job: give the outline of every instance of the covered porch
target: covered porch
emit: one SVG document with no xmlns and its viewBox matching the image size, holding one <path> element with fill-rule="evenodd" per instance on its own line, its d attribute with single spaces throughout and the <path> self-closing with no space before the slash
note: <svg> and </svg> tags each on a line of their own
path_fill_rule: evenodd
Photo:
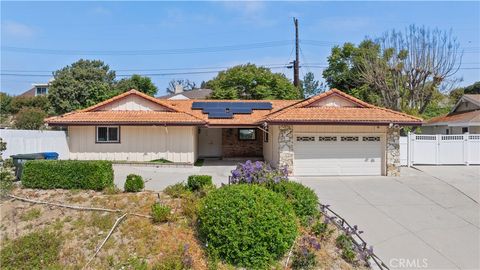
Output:
<svg viewBox="0 0 480 270">
<path fill-rule="evenodd" d="M 265 131 L 255 126 L 230 126 L 226 127 L 197 127 L 197 158 L 240 159 L 246 159 L 250 158 L 255 159 L 263 159 L 263 148 L 264 142 L 268 139 Z"/>
</svg>

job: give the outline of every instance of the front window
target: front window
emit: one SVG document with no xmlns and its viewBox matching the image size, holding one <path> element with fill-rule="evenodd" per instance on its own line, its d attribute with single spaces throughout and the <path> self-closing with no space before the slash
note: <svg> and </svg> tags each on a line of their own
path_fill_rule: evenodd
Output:
<svg viewBox="0 0 480 270">
<path fill-rule="evenodd" d="M 115 126 L 116 127 L 97 127 L 96 134 L 96 142 L 99 143 L 117 143 L 120 141 L 119 138 L 119 127 Z"/>
<path fill-rule="evenodd" d="M 250 129 L 238 129 L 238 134 L 239 140 L 244 141 L 252 140 L 256 140 L 256 129 L 252 128 Z"/>
<path fill-rule="evenodd" d="M 46 95 L 47 93 L 47 88 L 45 87 L 37 87 L 36 90 L 36 95 Z"/>
</svg>

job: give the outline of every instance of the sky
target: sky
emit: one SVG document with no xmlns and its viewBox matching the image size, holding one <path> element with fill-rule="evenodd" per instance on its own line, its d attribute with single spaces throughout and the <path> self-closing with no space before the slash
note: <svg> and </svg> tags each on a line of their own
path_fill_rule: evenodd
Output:
<svg viewBox="0 0 480 270">
<path fill-rule="evenodd" d="M 311 70 L 319 80 L 332 46 L 349 42 L 358 43 L 366 37 L 377 37 L 392 29 L 402 30 L 410 24 L 453 31 L 464 51 L 461 69 L 454 75 L 464 80 L 457 85 L 464 86 L 480 80 L 480 2 L 275 2 L 37 2 L 13 2 L 1 1 L 1 80 L 0 91 L 15 95 L 28 90 L 33 83 L 43 83 L 51 79 L 52 72 L 81 59 L 100 59 L 116 71 L 119 79 L 132 74 L 148 74 L 159 89 L 158 95 L 165 94 L 168 82 L 173 79 L 189 79 L 199 84 L 214 77 L 218 71 L 238 64 L 253 63 L 270 67 L 275 72 L 283 72 L 291 79 L 293 71 L 284 67 L 294 59 L 293 46 L 294 33 L 293 16 L 299 19 L 301 76 Z"/>
</svg>

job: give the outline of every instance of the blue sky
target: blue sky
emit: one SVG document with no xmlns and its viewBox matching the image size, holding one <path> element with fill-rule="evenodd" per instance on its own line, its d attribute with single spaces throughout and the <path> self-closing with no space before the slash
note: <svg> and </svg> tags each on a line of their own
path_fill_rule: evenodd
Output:
<svg viewBox="0 0 480 270">
<path fill-rule="evenodd" d="M 174 78 L 187 78 L 198 83 L 216 76 L 214 71 L 238 64 L 250 62 L 258 64 L 282 66 L 293 59 L 293 28 L 292 17 L 298 17 L 300 26 L 300 39 L 307 41 L 301 47 L 301 62 L 314 63 L 317 67 L 302 67 L 301 74 L 312 71 L 319 79 L 332 45 L 347 42 L 359 43 L 365 36 L 374 37 L 394 28 L 402 29 L 413 23 L 433 28 L 452 29 L 465 51 L 462 68 L 456 75 L 464 79 L 459 85 L 467 85 L 480 79 L 480 2 L 9 2 L 1 1 L 1 74 L 23 74 L 28 76 L 1 76 L 1 90 L 11 94 L 18 94 L 30 88 L 32 83 L 49 81 L 49 71 L 56 70 L 81 58 L 102 60 L 120 75 L 139 74 L 157 74 L 151 76 L 159 91 L 159 95 L 164 94 L 169 81 Z M 275 68 L 274 72 L 283 72 L 291 78 L 291 69 Z M 26 51 L 13 51 L 4 47 L 30 48 Z M 213 73 L 179 74 L 171 73 L 190 73 L 200 71 Z M 94 53 L 102 54 L 107 51 L 110 55 L 90 55 Z M 47 54 L 44 49 L 52 50 Z"/>
</svg>

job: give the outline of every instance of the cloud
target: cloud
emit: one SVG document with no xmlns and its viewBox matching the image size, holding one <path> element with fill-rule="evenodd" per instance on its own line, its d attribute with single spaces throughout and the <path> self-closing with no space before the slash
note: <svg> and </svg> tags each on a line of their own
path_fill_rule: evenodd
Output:
<svg viewBox="0 0 480 270">
<path fill-rule="evenodd" d="M 227 1 L 219 2 L 224 8 L 233 13 L 239 17 L 241 22 L 253 24 L 257 26 L 264 26 L 266 27 L 276 25 L 277 21 L 274 19 L 268 18 L 265 13 L 267 9 L 267 3 L 263 1 L 258 1 L 249 0 L 245 1 Z"/>
<path fill-rule="evenodd" d="M 7 21 L 3 23 L 2 24 L 2 32 L 11 37 L 18 38 L 28 39 L 34 37 L 35 33 L 34 29 L 28 25 L 13 21 Z"/>
</svg>

